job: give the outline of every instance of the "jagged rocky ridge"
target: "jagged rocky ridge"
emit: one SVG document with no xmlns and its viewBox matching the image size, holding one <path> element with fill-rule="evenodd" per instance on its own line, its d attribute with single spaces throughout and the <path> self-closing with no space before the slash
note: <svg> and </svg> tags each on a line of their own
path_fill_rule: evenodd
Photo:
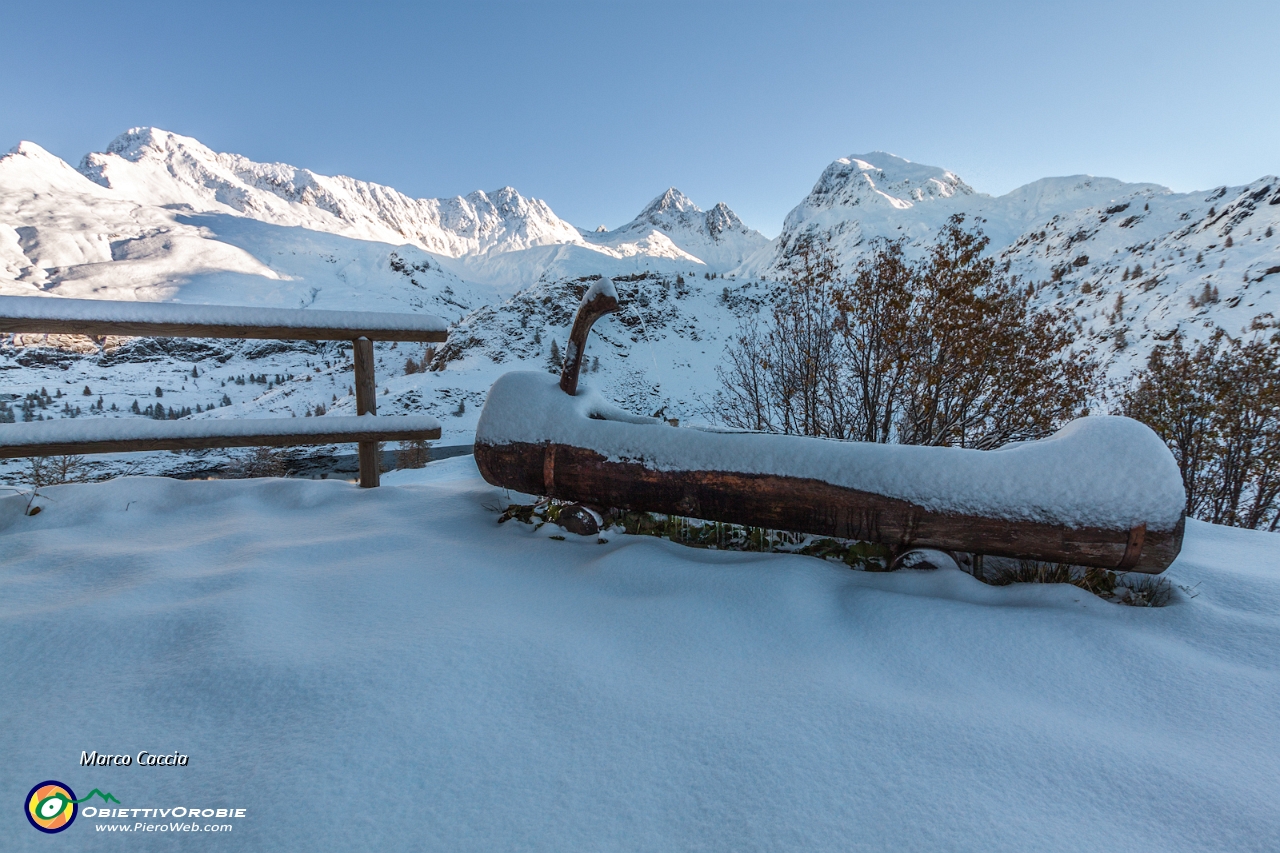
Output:
<svg viewBox="0 0 1280 853">
<path fill-rule="evenodd" d="M 723 204 L 704 211 L 673 187 L 656 198 L 633 221 L 612 231 L 584 231 L 562 222 L 545 203 L 506 189 L 454 199 L 411 199 L 387 187 L 214 152 L 193 140 L 153 129 L 131 130 L 76 169 L 28 142 L 0 158 L 0 293 L 437 313 L 454 323 L 449 343 L 429 353 L 415 347 L 378 345 L 380 411 L 430 412 L 445 422 L 445 443 L 467 442 L 486 391 L 498 374 L 523 365 L 551 369 L 552 343 L 563 347 L 577 293 L 599 274 L 616 280 L 625 310 L 597 325 L 588 357 L 601 366 L 583 379 L 633 411 L 700 420 L 724 347 L 740 320 L 770 303 L 802 237 L 821 238 L 851 265 L 881 237 L 905 239 L 909 252 L 920 253 L 955 212 L 981 222 L 1002 264 L 1034 286 L 1039 303 L 1072 309 L 1085 340 L 1097 346 L 1114 377 L 1124 375 L 1178 328 L 1195 339 L 1218 325 L 1235 334 L 1259 317 L 1275 319 L 1280 264 L 1280 180 L 1268 176 L 1246 186 L 1179 195 L 1157 185 L 1086 176 L 1043 179 L 997 198 L 977 192 L 952 173 L 879 152 L 840 159 L 827 168 L 773 241 L 750 229 Z M 0 393 L 44 416 L 132 415 L 132 405 L 173 407 L 194 417 L 293 415 L 354 411 L 345 347 L 330 345 L 21 338 L 0 348 Z"/>
</svg>

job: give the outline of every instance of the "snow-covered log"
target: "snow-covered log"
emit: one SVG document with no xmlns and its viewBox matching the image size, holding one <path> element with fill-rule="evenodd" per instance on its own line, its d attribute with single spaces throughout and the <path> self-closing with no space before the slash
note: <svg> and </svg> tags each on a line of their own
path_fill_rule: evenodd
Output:
<svg viewBox="0 0 1280 853">
<path fill-rule="evenodd" d="M 991 451 L 849 442 L 802 437 L 672 427 L 661 421 L 629 415 L 585 387 L 570 397 L 546 373 L 516 372 L 500 377 L 490 391 L 476 431 L 475 459 L 487 482 L 520 491 L 593 504 L 878 542 L 896 549 L 933 548 L 1153 573 L 1162 572 L 1179 553 L 1183 534 L 1185 496 L 1176 462 L 1161 440 L 1147 426 L 1125 417 L 1099 416 L 1077 419 L 1048 438 Z"/>
<path fill-rule="evenodd" d="M 80 418 L 0 425 L 0 458 L 103 453 L 257 446 L 282 446 L 408 440 L 431 440 L 440 438 L 441 426 L 434 417 L 423 415 L 385 417 L 365 416 L 326 416 L 311 418 L 231 419 L 218 418 L 164 421 L 135 418 Z"/>
</svg>

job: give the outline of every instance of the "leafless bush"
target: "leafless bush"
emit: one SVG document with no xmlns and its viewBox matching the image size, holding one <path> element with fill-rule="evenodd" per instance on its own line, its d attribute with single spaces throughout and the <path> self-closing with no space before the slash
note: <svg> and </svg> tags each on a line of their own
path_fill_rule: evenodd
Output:
<svg viewBox="0 0 1280 853">
<path fill-rule="evenodd" d="M 268 447 L 255 447 L 240 460 L 234 471 L 237 476 L 245 478 L 284 477 L 287 472 L 284 455 L 279 449 Z"/>
<path fill-rule="evenodd" d="M 25 478 L 26 482 L 36 489 L 46 486 L 75 482 L 83 482 L 87 476 L 87 465 L 84 457 L 80 455 L 63 455 L 47 457 L 30 457 L 26 459 Z"/>
<path fill-rule="evenodd" d="M 1177 459 L 1187 497 L 1186 513 L 1217 524 L 1275 531 L 1280 523 L 1280 335 L 1246 341 L 1229 337 L 1220 330 L 1193 351 L 1187 348 L 1180 334 L 1152 351 L 1145 368 L 1134 375 L 1120 404 L 1120 412 L 1148 424 L 1164 439 Z"/>
<path fill-rule="evenodd" d="M 766 321 L 747 321 L 730 345 L 718 373 L 722 388 L 715 394 L 713 415 L 730 426 L 754 430 L 879 442 L 988 448 L 1015 440 L 1040 437 L 1084 411 L 1096 378 L 1092 353 L 1073 350 L 1075 334 L 1066 311 L 1034 311 L 1029 304 L 1034 292 L 1000 273 L 984 252 L 988 242 L 979 230 L 965 231 L 962 215 L 951 219 L 928 256 L 914 265 L 905 259 L 901 242 L 881 241 L 850 275 L 842 275 L 829 248 L 812 242 L 799 245 L 787 289 Z"/>
<path fill-rule="evenodd" d="M 425 467 L 431 458 L 430 451 L 430 443 L 425 440 L 406 440 L 400 442 L 397 452 L 397 467 L 403 469 L 416 469 Z"/>
</svg>

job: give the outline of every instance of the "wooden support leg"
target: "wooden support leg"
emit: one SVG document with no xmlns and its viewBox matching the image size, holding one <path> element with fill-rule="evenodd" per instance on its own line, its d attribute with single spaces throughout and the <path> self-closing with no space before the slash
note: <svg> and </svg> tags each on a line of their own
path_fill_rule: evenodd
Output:
<svg viewBox="0 0 1280 853">
<path fill-rule="evenodd" d="M 356 404 L 358 415 L 376 414 L 376 384 L 372 341 L 364 336 L 353 341 Z M 359 473 L 359 486 L 366 488 L 378 487 L 380 479 L 380 462 L 377 441 L 363 441 L 358 443 Z"/>
</svg>

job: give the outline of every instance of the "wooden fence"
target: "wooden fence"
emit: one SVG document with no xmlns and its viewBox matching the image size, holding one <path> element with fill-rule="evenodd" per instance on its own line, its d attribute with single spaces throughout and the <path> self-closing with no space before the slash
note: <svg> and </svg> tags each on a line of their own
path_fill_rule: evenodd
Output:
<svg viewBox="0 0 1280 853">
<path fill-rule="evenodd" d="M 353 348 L 357 416 L 310 419 L 209 419 L 166 422 L 97 418 L 0 425 L 0 458 L 77 454 L 258 446 L 282 446 L 358 442 L 361 487 L 376 487 L 379 483 L 378 441 L 429 440 L 441 437 L 439 422 L 428 416 L 377 417 L 373 341 L 442 342 L 447 338 L 447 322 L 437 317 L 422 315 L 81 300 L 40 297 L 0 297 L 0 333 L 120 336 L 301 340 L 350 340 Z"/>
</svg>

